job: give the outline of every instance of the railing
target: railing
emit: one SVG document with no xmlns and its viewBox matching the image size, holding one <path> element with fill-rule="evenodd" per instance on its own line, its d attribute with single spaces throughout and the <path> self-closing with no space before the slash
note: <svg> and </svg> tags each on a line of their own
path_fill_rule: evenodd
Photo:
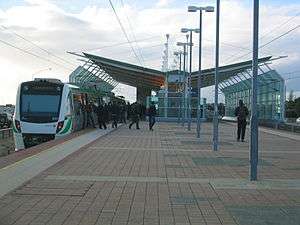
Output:
<svg viewBox="0 0 300 225">
<path fill-rule="evenodd" d="M 288 123 L 284 122 L 276 121 L 260 120 L 259 123 L 260 126 L 272 128 L 274 129 L 287 131 L 291 132 L 300 133 L 300 124 L 292 123 Z M 236 117 L 227 117 L 227 116 L 222 118 L 223 121 L 232 122 L 236 122 Z"/>
<path fill-rule="evenodd" d="M 0 140 L 12 137 L 13 135 L 13 133 L 12 128 L 7 128 L 5 129 L 0 129 Z"/>
</svg>

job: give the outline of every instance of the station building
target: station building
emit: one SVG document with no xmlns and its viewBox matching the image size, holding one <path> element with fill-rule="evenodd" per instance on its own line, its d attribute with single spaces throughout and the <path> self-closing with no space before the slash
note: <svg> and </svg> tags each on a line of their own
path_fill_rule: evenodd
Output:
<svg viewBox="0 0 300 225">
<path fill-rule="evenodd" d="M 192 120 L 196 120 L 198 104 L 197 89 L 198 70 L 191 73 L 191 89 L 189 90 L 186 84 L 189 74 L 177 70 L 164 72 L 119 61 L 99 56 L 86 53 L 76 54 L 84 64 L 70 74 L 70 82 L 84 86 L 95 87 L 95 90 L 110 93 L 120 82 L 137 88 L 137 101 L 148 106 L 153 100 L 158 110 L 158 119 L 163 120 L 174 121 L 183 118 L 187 119 L 187 111 L 191 102 L 191 110 Z M 271 68 L 272 61 L 279 59 L 270 56 L 259 59 L 258 90 L 258 107 L 260 120 L 275 121 L 283 121 L 285 112 L 285 85 L 284 80 L 275 70 Z M 246 61 L 219 67 L 219 92 L 225 96 L 225 116 L 230 117 L 234 117 L 234 110 L 238 105 L 239 100 L 242 99 L 251 112 L 251 89 L 252 61 Z M 202 88 L 214 85 L 214 78 L 215 68 L 202 70 Z M 201 118 L 205 121 L 211 114 L 207 106 L 207 102 L 204 97 L 200 102 Z M 191 100 L 189 101 L 188 95 L 190 90 L 191 96 Z"/>
</svg>

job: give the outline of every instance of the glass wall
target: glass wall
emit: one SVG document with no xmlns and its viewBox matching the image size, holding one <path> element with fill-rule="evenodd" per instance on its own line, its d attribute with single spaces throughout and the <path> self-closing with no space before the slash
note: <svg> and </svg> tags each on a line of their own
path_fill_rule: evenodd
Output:
<svg viewBox="0 0 300 225">
<path fill-rule="evenodd" d="M 284 116 L 284 103 L 285 99 L 284 82 L 281 78 L 277 73 L 272 73 L 273 71 L 268 72 L 268 73 L 258 76 L 258 97 L 257 101 L 258 107 L 258 113 L 259 119 L 264 120 L 283 120 Z M 233 117 L 235 109 L 238 105 L 239 100 L 242 100 L 251 112 L 251 79 L 247 79 L 221 89 L 225 96 L 225 115 Z"/>
<path fill-rule="evenodd" d="M 169 97 L 165 98 L 162 93 L 157 96 L 153 96 L 147 97 L 147 108 L 150 104 L 150 102 L 154 102 L 156 106 L 158 114 L 157 116 L 159 117 L 170 118 L 175 118 L 182 117 L 187 118 L 188 103 L 188 99 L 182 97 L 177 92 L 177 96 L 174 96 L 174 94 L 171 98 L 169 93 Z M 197 97 L 192 97 L 191 100 L 191 112 L 192 118 L 197 118 Z M 206 108 L 206 99 L 204 98 L 202 99 L 201 100 L 201 114 L 202 118 L 205 118 L 205 113 L 203 115 L 203 111 L 205 112 Z"/>
</svg>

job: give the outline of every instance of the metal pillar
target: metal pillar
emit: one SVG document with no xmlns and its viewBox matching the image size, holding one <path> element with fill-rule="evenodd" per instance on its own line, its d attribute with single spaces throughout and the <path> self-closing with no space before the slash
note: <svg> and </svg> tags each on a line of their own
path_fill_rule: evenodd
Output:
<svg viewBox="0 0 300 225">
<path fill-rule="evenodd" d="M 202 46 L 202 10 L 199 10 L 200 14 L 199 25 L 199 59 L 198 76 L 197 82 L 198 90 L 197 108 L 197 138 L 200 138 L 201 126 L 201 93 L 202 79 L 202 75 L 201 71 L 202 67 Z M 204 112 L 204 109 L 203 110 Z"/>
<path fill-rule="evenodd" d="M 182 119 L 182 125 L 183 127 L 185 122 L 186 116 L 186 59 L 187 51 L 186 53 L 187 48 L 185 44 L 183 47 L 184 51 L 183 56 L 183 80 L 184 80 L 183 84 L 182 97 L 183 102 Z"/>
<path fill-rule="evenodd" d="M 257 103 L 257 91 L 258 85 L 257 81 L 258 71 L 258 45 L 259 23 L 259 0 L 254 0 L 254 5 L 253 16 L 254 14 L 253 23 L 253 47 L 252 74 L 253 72 L 252 79 L 252 91 L 251 114 L 251 119 L 250 124 L 251 128 L 250 155 L 250 180 L 252 181 L 256 181 L 257 179 L 257 175 L 258 153 L 258 126 Z"/>
<path fill-rule="evenodd" d="M 213 127 L 213 150 L 216 151 L 218 150 L 218 119 L 219 115 L 218 110 L 218 86 L 219 66 L 219 34 L 220 6 L 220 0 L 217 0 L 216 11 L 216 40 L 215 59 L 215 91 L 214 108 Z"/>
<path fill-rule="evenodd" d="M 192 29 L 190 32 L 190 41 L 189 45 L 190 55 L 189 62 L 190 60 L 189 65 L 189 70 L 188 87 L 188 129 L 190 132 L 191 128 L 191 119 L 192 121 L 191 114 L 191 83 L 192 67 Z"/>
<path fill-rule="evenodd" d="M 164 115 L 167 119 L 168 115 L 167 116 L 168 108 L 168 72 L 169 68 L 168 66 L 169 62 L 168 64 L 169 50 L 169 34 L 166 34 L 166 40 L 167 38 L 166 47 L 166 71 L 165 86 L 165 90 L 164 107 L 165 107 L 164 110 Z"/>
<path fill-rule="evenodd" d="M 182 52 L 177 53 L 179 54 L 179 69 L 178 73 L 179 77 L 178 81 L 179 79 L 179 84 L 177 88 L 178 88 L 178 93 L 180 93 L 180 89 L 182 88 L 180 88 L 182 80 L 181 82 L 181 66 L 182 56 Z M 182 111 L 181 102 L 181 97 L 180 95 L 182 94 L 178 95 L 179 103 L 178 119 L 178 123 L 180 123 L 181 111 Z"/>
</svg>

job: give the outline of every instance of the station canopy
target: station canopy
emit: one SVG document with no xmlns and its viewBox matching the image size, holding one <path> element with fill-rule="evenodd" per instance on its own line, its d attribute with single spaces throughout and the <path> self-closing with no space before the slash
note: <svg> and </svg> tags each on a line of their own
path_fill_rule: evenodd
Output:
<svg viewBox="0 0 300 225">
<path fill-rule="evenodd" d="M 167 73 L 161 71 L 144 67 L 95 55 L 83 52 L 83 55 L 74 54 L 78 56 L 83 57 L 84 65 L 77 68 L 70 76 L 74 82 L 76 80 L 82 82 L 97 83 L 105 82 L 105 86 L 107 90 L 112 90 L 118 83 L 122 83 L 139 88 L 155 90 L 159 90 L 164 84 Z M 225 81 L 232 77 L 236 76 L 237 74 L 249 71 L 252 67 L 252 60 L 242 62 L 219 67 L 219 82 Z M 202 70 L 202 87 L 205 87 L 214 85 L 214 78 L 215 68 Z M 192 86 L 196 88 L 197 84 L 198 71 L 192 72 Z M 259 59 L 259 64 L 265 64 L 269 61 L 271 61 L 272 56 L 270 56 Z M 171 75 L 179 71 L 168 71 Z M 85 73 L 81 72 L 85 69 Z M 81 77 L 85 74 L 84 78 Z"/>
<path fill-rule="evenodd" d="M 143 67 L 127 63 L 106 58 L 86 53 L 82 54 L 90 61 L 108 74 L 112 78 L 118 82 L 126 84 L 132 86 L 136 87 L 149 88 L 154 90 L 158 90 L 162 86 L 164 85 L 165 77 L 165 73 L 161 71 Z"/>
</svg>

